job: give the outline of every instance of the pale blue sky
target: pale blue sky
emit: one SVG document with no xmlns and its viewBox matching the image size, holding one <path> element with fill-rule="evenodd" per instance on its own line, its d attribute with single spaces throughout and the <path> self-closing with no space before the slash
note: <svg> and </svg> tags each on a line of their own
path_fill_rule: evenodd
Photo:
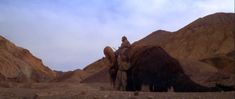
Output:
<svg viewBox="0 0 235 99">
<path fill-rule="evenodd" d="M 28 49 L 36 56 L 42 59 L 45 65 L 55 70 L 62 70 L 64 71 L 82 68 L 104 56 L 102 50 L 107 45 L 118 48 L 122 35 L 126 35 L 131 43 L 144 37 L 156 30 L 161 29 L 171 31 L 176 31 L 196 19 L 204 16 L 218 12 L 234 12 L 234 0 L 0 0 L 0 34 L 13 42 L 17 45 Z"/>
</svg>

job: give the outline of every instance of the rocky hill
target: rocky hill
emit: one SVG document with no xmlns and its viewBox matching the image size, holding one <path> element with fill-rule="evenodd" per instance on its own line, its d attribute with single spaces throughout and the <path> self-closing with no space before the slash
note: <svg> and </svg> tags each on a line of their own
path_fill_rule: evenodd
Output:
<svg viewBox="0 0 235 99">
<path fill-rule="evenodd" d="M 229 74 L 234 73 L 234 49 L 235 17 L 235 13 L 214 13 L 216 14 L 209 15 L 198 19 L 186 26 L 174 32 L 170 32 L 163 30 L 159 30 L 152 33 L 140 40 L 133 43 L 132 46 L 153 45 L 159 45 L 165 49 L 170 55 L 178 59 L 182 65 L 187 75 L 191 77 L 194 80 L 200 83 L 211 82 L 215 81 L 216 82 L 224 82 L 222 81 L 228 82 L 235 83 L 230 81 L 235 78 Z M 84 69 L 86 71 L 90 71 L 91 76 L 87 77 L 83 82 L 93 82 L 101 80 L 98 76 L 106 73 L 101 72 L 107 72 L 104 67 L 105 67 L 105 58 L 95 62 L 91 64 Z M 103 80 L 107 80 L 101 77 L 107 77 L 105 76 L 100 76 Z M 217 79 L 210 79 L 212 78 L 219 78 Z"/>
<path fill-rule="evenodd" d="M 152 33 L 148 36 L 134 43 L 134 45 L 146 45 L 153 44 L 162 46 L 169 53 L 173 56 L 177 58 L 189 59 L 198 60 L 215 56 L 223 54 L 226 54 L 231 52 L 234 51 L 234 44 L 235 18 L 235 14 L 233 13 L 216 13 L 202 18 L 200 18 L 179 30 L 175 32 L 169 32 L 161 30 Z"/>
<path fill-rule="evenodd" d="M 148 36 L 134 43 L 134 45 L 158 45 L 162 46 L 165 50 L 173 56 L 179 59 L 186 59 L 197 60 L 211 64 L 211 65 L 216 67 L 221 70 L 225 70 L 227 72 L 234 73 L 235 71 L 234 65 L 235 61 L 234 50 L 235 18 L 235 14 L 233 13 L 216 13 L 202 18 L 200 18 L 179 30 L 175 32 L 168 32 L 160 30 L 152 33 Z"/>
<path fill-rule="evenodd" d="M 55 78 L 56 77 L 56 73 L 54 72 L 42 63 L 42 60 L 32 55 L 29 50 L 19 47 L 14 44 L 6 39 L 4 37 L 0 36 L 0 81 L 5 81 L 24 82 L 40 82 L 49 81 Z"/>
</svg>

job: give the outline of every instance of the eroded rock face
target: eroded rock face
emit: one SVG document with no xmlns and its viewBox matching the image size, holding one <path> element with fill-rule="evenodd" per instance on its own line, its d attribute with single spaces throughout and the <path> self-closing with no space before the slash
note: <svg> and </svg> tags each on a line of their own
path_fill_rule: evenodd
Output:
<svg viewBox="0 0 235 99">
<path fill-rule="evenodd" d="M 51 70 L 43 64 L 41 60 L 34 56 L 29 52 L 29 50 L 19 47 L 18 47 L 11 42 L 4 38 L 5 37 L 0 36 L 0 74 L 6 79 L 0 79 L 3 80 L 21 82 L 25 82 L 32 81 L 34 82 L 49 81 L 55 78 L 56 76 L 56 74 Z"/>
<path fill-rule="evenodd" d="M 199 61 L 201 61 L 207 63 L 214 66 L 219 69 L 225 72 L 228 72 L 234 74 L 235 72 L 235 65 L 234 67 L 235 61 L 235 56 L 234 52 L 235 50 L 232 51 L 226 54 L 218 55 L 211 57 L 206 58 Z"/>
</svg>

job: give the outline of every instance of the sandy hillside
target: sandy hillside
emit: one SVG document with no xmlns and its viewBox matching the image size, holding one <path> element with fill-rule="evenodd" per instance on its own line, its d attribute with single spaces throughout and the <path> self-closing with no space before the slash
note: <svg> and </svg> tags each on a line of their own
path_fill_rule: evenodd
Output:
<svg viewBox="0 0 235 99">
<path fill-rule="evenodd" d="M 38 82 L 45 81 L 49 81 L 55 78 L 56 77 L 56 73 L 54 72 L 49 68 L 43 64 L 42 60 L 32 55 L 29 50 L 19 47 L 18 47 L 14 44 L 8 40 L 1 36 L 0 37 L 0 71 L 1 79 L 5 81 L 27 82 L 29 81 Z"/>
</svg>

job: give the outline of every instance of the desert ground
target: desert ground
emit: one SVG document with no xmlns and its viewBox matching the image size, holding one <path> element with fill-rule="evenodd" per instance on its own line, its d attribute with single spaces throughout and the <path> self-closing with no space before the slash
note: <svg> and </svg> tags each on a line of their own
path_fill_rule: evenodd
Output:
<svg viewBox="0 0 235 99">
<path fill-rule="evenodd" d="M 172 92 L 135 92 L 115 91 L 111 91 L 109 88 L 111 87 L 97 87 L 100 85 L 97 83 L 98 84 L 73 83 L 23 83 L 25 84 L 11 83 L 5 84 L 5 86 L 2 82 L 0 90 L 0 99 L 235 99 L 235 92 L 190 92 L 186 93 Z"/>
</svg>

